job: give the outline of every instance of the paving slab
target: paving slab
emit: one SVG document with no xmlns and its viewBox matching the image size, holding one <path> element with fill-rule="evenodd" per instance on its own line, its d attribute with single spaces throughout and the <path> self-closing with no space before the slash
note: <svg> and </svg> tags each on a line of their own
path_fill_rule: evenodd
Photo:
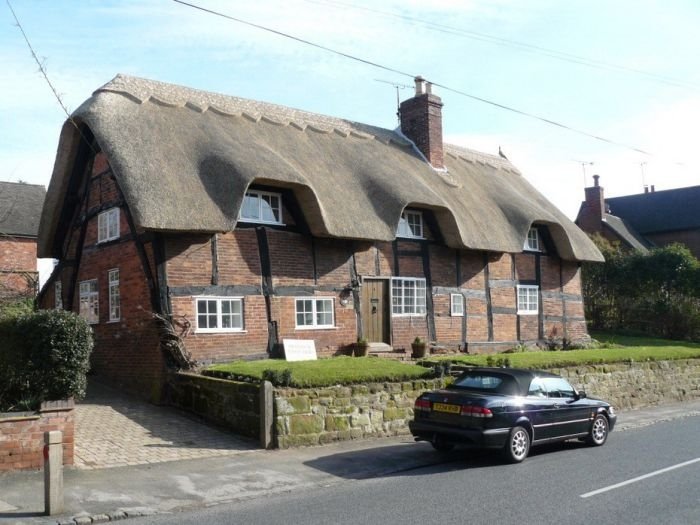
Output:
<svg viewBox="0 0 700 525">
<path fill-rule="evenodd" d="M 170 461 L 234 455 L 258 449 L 257 443 L 206 424 L 194 416 L 173 408 L 153 405 L 96 382 L 90 382 L 86 399 L 75 405 L 75 467 L 81 469 L 97 469 L 151 464 Z"/>
</svg>

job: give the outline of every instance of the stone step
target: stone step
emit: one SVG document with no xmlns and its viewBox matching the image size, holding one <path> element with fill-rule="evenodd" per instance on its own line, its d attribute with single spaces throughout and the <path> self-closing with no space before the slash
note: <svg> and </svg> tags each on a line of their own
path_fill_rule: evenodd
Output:
<svg viewBox="0 0 700 525">
<path fill-rule="evenodd" d="M 381 342 L 370 342 L 368 345 L 368 353 L 389 353 L 393 351 L 393 348 L 389 345 L 385 343 Z"/>
</svg>

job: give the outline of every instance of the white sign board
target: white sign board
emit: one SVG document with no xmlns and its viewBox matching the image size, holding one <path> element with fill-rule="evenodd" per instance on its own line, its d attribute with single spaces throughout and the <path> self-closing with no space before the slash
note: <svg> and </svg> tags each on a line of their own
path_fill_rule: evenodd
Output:
<svg viewBox="0 0 700 525">
<path fill-rule="evenodd" d="M 285 357 L 287 361 L 296 361 L 315 360 L 317 359 L 317 355 L 315 347 L 315 341 L 310 340 L 283 339 L 283 342 Z"/>
</svg>

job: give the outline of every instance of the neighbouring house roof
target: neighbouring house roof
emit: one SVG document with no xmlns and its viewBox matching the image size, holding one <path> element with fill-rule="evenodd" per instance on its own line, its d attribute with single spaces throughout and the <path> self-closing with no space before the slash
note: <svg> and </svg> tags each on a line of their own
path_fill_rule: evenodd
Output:
<svg viewBox="0 0 700 525">
<path fill-rule="evenodd" d="M 628 247 L 646 254 L 652 246 L 649 242 L 640 235 L 633 229 L 628 226 L 624 220 L 619 217 L 606 213 L 603 215 L 603 224 L 610 228 L 622 241 L 630 246 Z"/>
<path fill-rule="evenodd" d="M 700 200 L 700 186 L 694 186 L 613 198 L 606 198 L 605 201 L 609 209 L 609 213 L 622 219 L 632 228 L 643 235 L 668 231 L 674 231 L 700 228 L 700 208 L 698 204 Z"/>
<path fill-rule="evenodd" d="M 230 231 L 235 227 L 245 191 L 253 183 L 292 188 L 314 236 L 386 241 L 394 239 L 401 213 L 407 205 L 433 210 L 447 246 L 456 248 L 519 253 L 533 221 L 548 226 L 561 257 L 568 260 L 603 261 L 602 255 L 586 235 L 523 178 L 517 169 L 505 159 L 454 146 L 445 145 L 446 172 L 434 171 L 400 132 L 270 104 L 211 93 L 118 74 L 72 114 L 75 124 L 88 126 L 107 157 L 137 225 L 149 230 L 200 232 Z M 39 256 L 54 255 L 55 235 L 80 137 L 73 123 L 67 120 L 62 129 L 55 166 L 41 222 L 39 241 Z"/>
<path fill-rule="evenodd" d="M 46 193 L 45 186 L 21 183 L 0 181 L 0 235 L 5 235 L 23 237 L 37 237 L 42 209 Z"/>
</svg>

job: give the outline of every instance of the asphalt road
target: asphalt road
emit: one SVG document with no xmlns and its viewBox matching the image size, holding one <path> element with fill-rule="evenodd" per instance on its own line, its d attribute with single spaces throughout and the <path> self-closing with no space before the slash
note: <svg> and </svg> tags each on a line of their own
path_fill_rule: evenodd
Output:
<svg viewBox="0 0 700 525">
<path fill-rule="evenodd" d="M 574 442 L 534 449 L 524 463 L 517 465 L 503 465 L 498 455 L 479 452 L 457 451 L 444 455 L 444 463 L 368 480 L 353 480 L 310 491 L 300 490 L 280 495 L 202 509 L 179 514 L 161 515 L 129 520 L 130 524 L 182 524 L 223 523 L 252 525 L 289 524 L 419 524 L 442 523 L 555 524 L 571 525 L 596 523 L 609 524 L 700 524 L 700 417 L 691 417 L 612 434 L 605 446 L 593 448 Z"/>
</svg>

